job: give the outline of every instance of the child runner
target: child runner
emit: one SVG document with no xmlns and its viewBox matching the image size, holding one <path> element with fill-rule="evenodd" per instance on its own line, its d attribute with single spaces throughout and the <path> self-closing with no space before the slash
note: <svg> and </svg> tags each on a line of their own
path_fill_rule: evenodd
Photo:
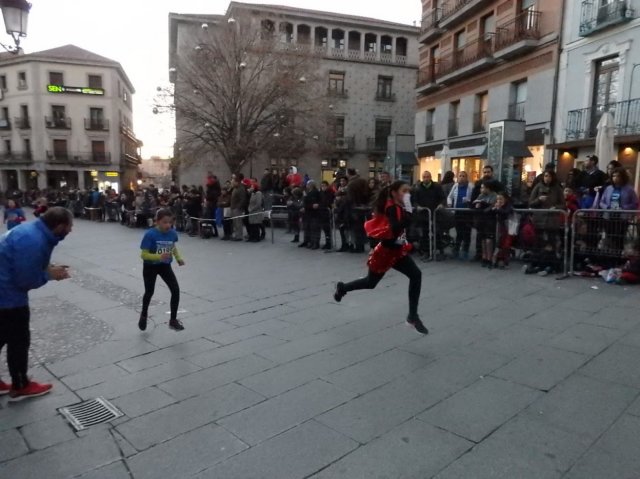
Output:
<svg viewBox="0 0 640 479">
<path fill-rule="evenodd" d="M 171 291 L 169 328 L 180 332 L 184 327 L 177 317 L 180 293 L 179 285 L 171 266 L 174 256 L 180 267 L 185 264 L 177 249 L 176 244 L 178 237 L 173 225 L 175 219 L 173 213 L 168 209 L 159 209 L 156 214 L 156 226 L 146 231 L 141 243 L 141 257 L 144 261 L 143 268 L 143 274 L 145 290 L 142 309 L 138 325 L 140 330 L 145 331 L 147 326 L 148 308 L 155 289 L 156 279 L 159 275 L 167 285 Z"/>
<path fill-rule="evenodd" d="M 365 289 L 374 289 L 389 269 L 393 268 L 409 278 L 409 312 L 407 323 L 423 334 L 428 334 L 428 330 L 421 321 L 418 315 L 418 306 L 421 289 L 421 271 L 409 255 L 410 248 L 407 243 L 405 230 L 410 223 L 410 214 L 406 211 L 405 204 L 411 204 L 405 201 L 405 196 L 409 195 L 410 188 L 406 182 L 399 180 L 380 190 L 374 205 L 374 211 L 376 216 L 385 216 L 388 221 L 390 232 L 375 247 L 368 260 L 368 276 L 349 283 L 337 282 L 334 298 L 338 303 L 350 291 Z"/>
<path fill-rule="evenodd" d="M 17 200 L 9 199 L 5 208 L 4 215 L 4 221 L 7 225 L 7 230 L 10 230 L 25 221 L 26 221 L 26 216 L 22 209 L 18 204 Z"/>
</svg>

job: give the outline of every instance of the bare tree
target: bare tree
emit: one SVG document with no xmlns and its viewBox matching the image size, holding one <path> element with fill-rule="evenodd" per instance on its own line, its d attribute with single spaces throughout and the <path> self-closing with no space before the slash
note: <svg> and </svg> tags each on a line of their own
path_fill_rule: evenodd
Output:
<svg viewBox="0 0 640 479">
<path fill-rule="evenodd" d="M 186 46 L 178 53 L 173 91 L 164 91 L 159 94 L 160 107 L 171 105 L 175 111 L 181 157 L 188 157 L 212 152 L 221 156 L 232 173 L 238 172 L 258 155 L 283 158 L 296 158 L 311 150 L 322 148 L 321 144 L 327 137 L 329 109 L 325 86 L 318 69 L 319 63 L 310 46 L 282 42 L 270 31 L 265 29 L 250 17 L 239 17 L 216 26 L 204 27 L 192 44 Z"/>
</svg>

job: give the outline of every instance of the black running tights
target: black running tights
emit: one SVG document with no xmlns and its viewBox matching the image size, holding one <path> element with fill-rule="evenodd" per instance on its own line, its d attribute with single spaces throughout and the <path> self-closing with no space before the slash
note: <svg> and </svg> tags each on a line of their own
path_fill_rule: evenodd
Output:
<svg viewBox="0 0 640 479">
<path fill-rule="evenodd" d="M 157 276 L 161 277 L 168 287 L 171 293 L 170 307 L 171 311 L 170 319 L 177 319 L 178 305 L 179 307 L 180 292 L 178 282 L 172 269 L 170 264 L 165 263 L 159 264 L 149 264 L 145 263 L 143 266 L 143 274 L 145 290 L 143 301 L 142 314 L 148 314 L 149 305 L 155 291 L 155 287 Z"/>
</svg>

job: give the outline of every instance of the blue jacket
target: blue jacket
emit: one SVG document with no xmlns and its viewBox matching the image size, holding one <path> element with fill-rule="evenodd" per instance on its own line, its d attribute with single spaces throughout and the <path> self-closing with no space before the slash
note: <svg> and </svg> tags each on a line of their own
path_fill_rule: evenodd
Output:
<svg viewBox="0 0 640 479">
<path fill-rule="evenodd" d="M 28 306 L 28 291 L 42 286 L 48 282 L 49 278 L 47 271 L 53 249 L 58 244 L 59 240 L 41 219 L 17 226 L 0 237 L 0 309 L 7 309 Z"/>
</svg>

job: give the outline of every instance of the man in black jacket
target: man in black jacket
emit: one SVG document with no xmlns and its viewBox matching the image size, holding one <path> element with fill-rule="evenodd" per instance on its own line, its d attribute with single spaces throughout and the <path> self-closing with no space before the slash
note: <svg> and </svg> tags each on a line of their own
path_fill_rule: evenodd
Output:
<svg viewBox="0 0 640 479">
<path fill-rule="evenodd" d="M 354 246 L 351 252 L 358 253 L 363 253 L 365 249 L 366 234 L 364 228 L 364 224 L 369 213 L 370 195 L 368 184 L 366 180 L 358 175 L 355 169 L 349 168 L 347 171 L 348 182 L 347 187 L 347 197 L 350 214 L 352 230 L 352 235 L 354 242 Z"/>
<path fill-rule="evenodd" d="M 579 179 L 579 183 L 582 194 L 581 208 L 591 208 L 595 200 L 596 196 L 604 186 L 607 180 L 607 174 L 598 168 L 598 164 L 599 158 L 595 155 L 587 156 L 587 161 L 585 165 L 585 169 Z M 585 237 L 588 249 L 593 250 L 597 249 L 599 238 L 599 222 L 597 219 L 585 218 L 587 233 Z"/>
<path fill-rule="evenodd" d="M 472 191 L 471 200 L 472 203 L 477 199 L 480 194 L 480 190 L 483 183 L 487 183 L 490 185 L 490 189 L 495 192 L 501 192 L 505 190 L 504 185 L 498 180 L 494 178 L 494 171 L 492 165 L 485 165 L 483 168 L 483 177 L 475 183 Z M 474 260 L 479 262 L 482 258 L 482 245 L 481 240 L 482 236 L 480 234 L 476 234 L 476 245 Z"/>
<path fill-rule="evenodd" d="M 421 232 L 419 244 L 419 253 L 428 257 L 431 245 L 430 241 L 431 221 L 432 223 L 437 208 L 445 204 L 446 197 L 440 184 L 432 180 L 432 176 L 429 171 L 425 171 L 422 176 L 422 181 L 417 183 L 412 190 L 412 203 L 416 210 L 416 220 Z"/>
</svg>

